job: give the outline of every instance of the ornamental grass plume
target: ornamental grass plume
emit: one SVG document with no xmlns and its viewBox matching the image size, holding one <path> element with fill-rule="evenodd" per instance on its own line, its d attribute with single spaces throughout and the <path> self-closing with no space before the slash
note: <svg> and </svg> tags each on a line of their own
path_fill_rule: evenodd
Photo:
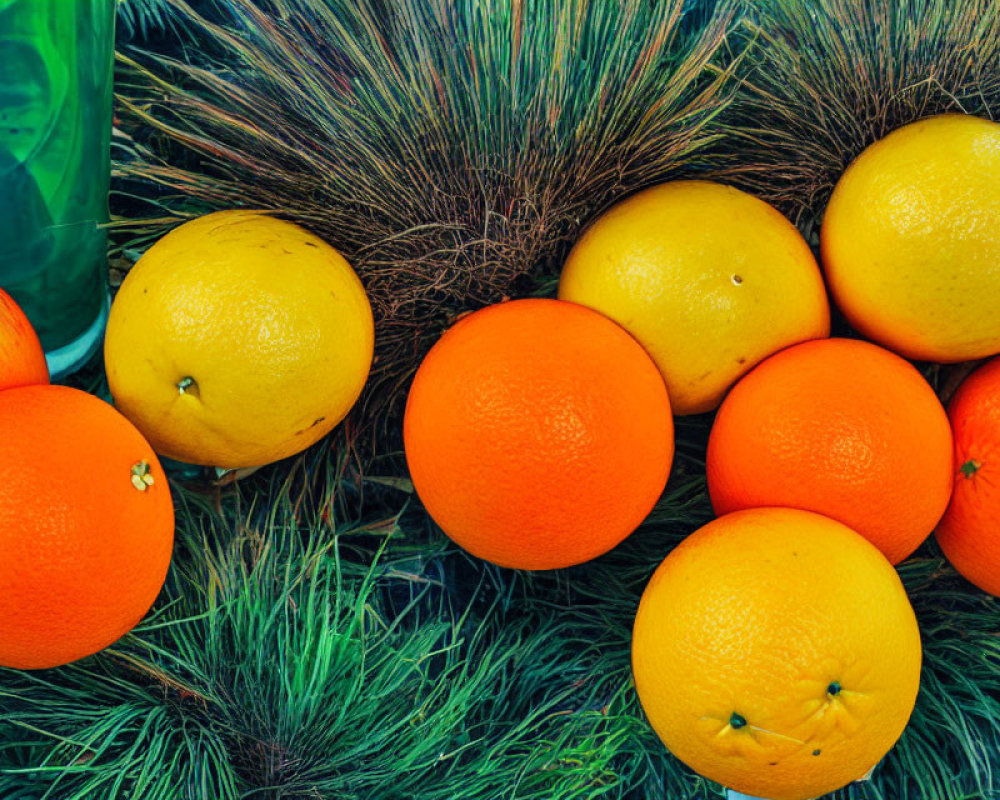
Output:
<svg viewBox="0 0 1000 800">
<path fill-rule="evenodd" d="M 119 56 L 118 109 L 122 121 L 116 175 L 128 216 L 123 229 L 133 243 L 161 232 L 177 218 L 219 208 L 246 206 L 272 210 L 305 225 L 344 253 L 363 279 L 377 317 L 377 361 L 359 412 L 364 423 L 397 421 L 407 384 L 422 355 L 458 314 L 512 296 L 538 292 L 591 216 L 637 188 L 704 168 L 705 147 L 715 136 L 707 126 L 726 104 L 734 58 L 724 70 L 715 64 L 734 19 L 734 5 L 726 0 L 710 10 L 687 11 L 682 0 L 627 0 L 613 4 L 568 0 L 402 0 L 217 0 L 197 5 L 171 0 L 175 25 L 200 43 L 172 57 L 131 46 Z M 147 220 L 135 219 L 138 195 L 149 199 Z"/>
<path fill-rule="evenodd" d="M 994 119 L 1000 116 L 1000 5 L 988 0 L 759 0 L 747 7 L 740 38 L 752 49 L 745 57 L 742 85 L 721 121 L 734 182 L 776 205 L 809 233 L 815 233 L 830 193 L 846 166 L 866 147 L 898 127 L 927 116 L 947 112 L 970 113 Z"/>
</svg>

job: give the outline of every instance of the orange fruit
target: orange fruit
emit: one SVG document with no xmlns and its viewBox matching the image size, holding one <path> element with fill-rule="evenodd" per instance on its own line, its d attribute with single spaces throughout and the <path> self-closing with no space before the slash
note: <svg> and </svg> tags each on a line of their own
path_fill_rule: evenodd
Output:
<svg viewBox="0 0 1000 800">
<path fill-rule="evenodd" d="M 524 299 L 487 307 L 460 319 L 432 348 L 417 371 L 407 402 L 404 421 L 405 451 L 413 483 L 428 512 L 450 538 L 476 556 L 502 566 L 529 569 L 556 569 L 589 560 L 616 546 L 644 520 L 664 489 L 673 456 L 673 428 L 667 391 L 653 361 L 620 326 L 582 306 L 549 299 Z"/>
<path fill-rule="evenodd" d="M 9 294 L 0 289 L 0 390 L 25 385 L 49 383 L 49 375 L 43 350 L 37 335 L 24 313 Z"/>
<path fill-rule="evenodd" d="M 831 294 L 852 325 L 868 337 L 908 358 L 952 363 L 1000 353 L 1000 247 L 1000 125 L 988 120 L 956 113 L 928 118 L 898 129 L 863 151 L 841 176 L 826 210 L 821 229 L 822 260 Z"/>
<path fill-rule="evenodd" d="M 865 776 L 893 746 L 908 722 L 918 691 L 922 654 L 917 622 L 898 575 L 878 550 L 846 526 L 817 514 L 793 509 L 760 508 L 737 512 L 714 520 L 685 539 L 660 565 L 642 595 L 633 630 L 632 661 L 637 696 L 653 728 L 673 754 L 705 777 L 741 792 L 774 800 L 803 800 L 820 796 Z"/>
<path fill-rule="evenodd" d="M 719 410 L 710 435 L 707 457 L 708 485 L 712 503 L 718 514 L 751 507 L 780 506 L 812 510 L 840 521 L 868 538 L 894 565 L 913 552 L 933 530 L 947 506 L 952 487 L 952 441 L 947 416 L 932 388 L 909 362 L 875 345 L 857 340 L 831 339 L 797 345 L 770 357 L 736 385 Z"/>
<path fill-rule="evenodd" d="M 713 410 L 736 380 L 764 358 L 787 345 L 829 335 L 829 306 L 821 275 L 809 246 L 793 225 L 768 203 L 732 187 L 705 181 L 677 181 L 654 186 L 619 203 L 596 220 L 573 248 L 562 270 L 558 298 L 589 306 L 621 324 L 646 348 L 662 372 L 675 414 L 693 414 Z"/>
<path fill-rule="evenodd" d="M 361 394 L 372 362 L 374 341 L 372 312 L 362 284 L 346 260 L 322 240 L 295 224 L 245 210 L 212 213 L 179 226 L 153 245 L 127 274 L 109 313 L 104 357 L 115 406 L 141 430 L 158 453 L 186 462 L 229 468 L 258 466 L 289 456 L 315 443 L 343 419 Z"/>
<path fill-rule="evenodd" d="M 173 505 L 166 478 L 150 445 L 122 415 L 94 396 L 62 385 L 16 387 L 0 393 L 0 665 L 23 669 L 51 668 L 90 655 L 115 642 L 138 623 L 155 599 L 165 579 L 171 555 L 174 525 Z"/>
<path fill-rule="evenodd" d="M 1000 357 L 979 368 L 963 382 L 949 404 L 948 412 L 954 435 L 954 488 L 950 504 L 936 530 L 936 537 L 949 561 L 964 577 L 986 592 L 1000 596 L 1000 485 L 997 479 L 1000 456 Z"/>
</svg>

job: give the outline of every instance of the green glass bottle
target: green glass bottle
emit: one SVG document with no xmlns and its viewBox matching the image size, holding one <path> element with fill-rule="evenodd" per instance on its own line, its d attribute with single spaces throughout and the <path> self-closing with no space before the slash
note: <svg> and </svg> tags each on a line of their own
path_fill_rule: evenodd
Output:
<svg viewBox="0 0 1000 800">
<path fill-rule="evenodd" d="M 61 376 L 81 365 L 99 345 L 109 304 L 105 224 L 108 220 L 115 0 L 0 0 L 0 286 L 12 295 L 34 325 L 44 346 L 53 378 Z"/>
</svg>

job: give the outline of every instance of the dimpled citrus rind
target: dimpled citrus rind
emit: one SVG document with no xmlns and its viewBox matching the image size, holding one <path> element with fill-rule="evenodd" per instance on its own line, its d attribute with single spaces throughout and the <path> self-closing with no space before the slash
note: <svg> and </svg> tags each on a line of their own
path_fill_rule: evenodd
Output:
<svg viewBox="0 0 1000 800">
<path fill-rule="evenodd" d="M 614 547 L 644 520 L 664 489 L 673 455 L 673 428 L 668 395 L 658 371 L 643 349 L 618 325 L 582 306 L 550 299 L 528 299 L 493 305 L 465 317 L 443 335 L 421 364 L 409 393 L 404 421 L 404 440 L 410 473 L 421 501 L 443 531 L 471 554 L 502 566 L 526 569 L 553 569 L 587 561 Z"/>
<path fill-rule="evenodd" d="M 64 386 L 34 385 L 0 391 L 0 637 L 0 665 L 21 669 L 51 668 L 88 656 L 112 644 L 138 623 L 154 601 L 164 581 L 171 558 L 174 527 L 173 507 L 168 482 L 152 449 L 136 429 L 107 403 L 82 391 Z"/>
<path fill-rule="evenodd" d="M 637 693 L 650 723 L 672 753 L 700 774 L 742 793 L 779 800 L 803 800 L 823 795 L 865 775 L 888 752 L 907 724 L 919 686 L 921 648 L 916 619 L 896 572 L 875 547 L 845 526 L 810 512 L 787 509 L 751 509 L 721 517 L 693 533 L 663 561 L 643 593 L 633 630 L 632 661 Z"/>
<path fill-rule="evenodd" d="M 666 380 L 674 413 L 682 415 L 714 410 L 735 381 L 765 357 L 787 345 L 829 335 L 829 307 L 821 274 L 809 246 L 792 224 L 770 205 L 732 187 L 706 181 L 677 181 L 654 186 L 619 203 L 596 220 L 576 244 L 562 268 L 558 297 L 591 307 L 623 325 L 651 355 Z"/>
<path fill-rule="evenodd" d="M 324 242 L 295 224 L 252 212 L 230 211 L 206 215 L 178 227 L 150 248 L 128 274 L 112 306 L 105 346 L 108 379 L 116 405 L 147 437 L 159 453 L 186 462 L 231 468 L 262 465 L 291 455 L 318 441 L 342 420 L 360 396 L 372 362 L 374 335 L 372 312 L 360 280 L 342 256 Z"/>
<path fill-rule="evenodd" d="M 862 152 L 841 176 L 826 210 L 821 229 L 822 261 L 831 295 L 851 324 L 865 336 L 910 359 L 948 363 L 986 357 L 1000 352 L 1000 219 L 1000 126 L 991 121 L 959 113 L 932 117 L 897 129 Z"/>
</svg>

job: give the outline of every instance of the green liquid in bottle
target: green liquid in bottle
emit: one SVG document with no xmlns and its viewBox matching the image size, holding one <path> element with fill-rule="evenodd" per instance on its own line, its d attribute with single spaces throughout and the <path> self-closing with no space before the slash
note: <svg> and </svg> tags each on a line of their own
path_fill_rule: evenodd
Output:
<svg viewBox="0 0 1000 800">
<path fill-rule="evenodd" d="M 11 294 L 31 320 L 50 359 L 50 368 L 55 376 L 79 366 L 99 343 L 108 297 L 107 281 L 106 234 L 101 226 L 108 221 L 114 20 L 114 0 L 0 0 L 0 286 Z"/>
</svg>

